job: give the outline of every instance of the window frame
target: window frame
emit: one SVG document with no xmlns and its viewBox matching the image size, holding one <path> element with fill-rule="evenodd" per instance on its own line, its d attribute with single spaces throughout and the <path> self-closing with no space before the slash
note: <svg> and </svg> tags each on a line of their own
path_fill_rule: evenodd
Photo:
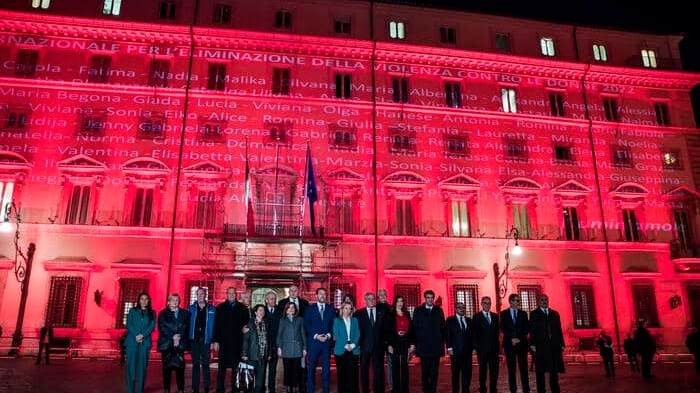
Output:
<svg viewBox="0 0 700 393">
<path fill-rule="evenodd" d="M 78 328 L 80 324 L 80 311 L 82 304 L 84 280 L 83 276 L 51 276 L 50 285 L 46 309 L 46 322 L 51 324 L 55 328 Z M 65 285 L 65 288 L 58 288 L 60 285 Z M 69 288 L 69 286 L 74 286 L 74 288 Z"/>
<path fill-rule="evenodd" d="M 208 62 L 208 72 L 207 89 L 213 91 L 225 91 L 226 88 L 227 66 L 225 63 L 217 62 Z"/>
<path fill-rule="evenodd" d="M 346 72 L 338 71 L 334 73 L 335 85 L 335 98 L 340 99 L 352 99 L 352 72 Z"/>
<path fill-rule="evenodd" d="M 151 58 L 149 64 L 148 73 L 148 77 L 147 86 L 152 87 L 161 87 L 163 88 L 168 87 L 168 74 L 170 73 L 171 63 L 170 59 L 162 58 Z M 161 78 L 158 74 L 164 74 Z"/>
<path fill-rule="evenodd" d="M 232 5 L 218 3 L 214 5 L 214 11 L 212 17 L 212 23 L 220 25 L 227 25 L 231 24 L 232 20 L 233 13 L 233 9 Z"/>
<path fill-rule="evenodd" d="M 450 286 L 452 302 L 449 308 L 453 314 L 457 313 L 454 307 L 457 302 L 461 302 L 465 304 L 465 316 L 470 317 L 478 313 L 480 309 L 479 284 L 455 283 Z"/>
<path fill-rule="evenodd" d="M 572 311 L 572 321 L 574 329 L 596 329 L 598 324 L 595 303 L 595 294 L 594 285 L 589 283 L 584 284 L 572 284 L 569 286 Z M 577 293 L 581 295 L 578 302 L 577 301 Z"/>
<path fill-rule="evenodd" d="M 510 86 L 500 86 L 501 94 L 501 99 L 502 105 L 501 109 L 506 113 L 518 113 L 517 106 L 517 88 Z"/>
<path fill-rule="evenodd" d="M 36 69 L 40 55 L 39 51 L 38 49 L 22 48 L 18 48 L 15 57 L 15 76 L 19 78 L 32 79 L 36 78 Z"/>
<path fill-rule="evenodd" d="M 105 15 L 115 16 L 119 16 L 121 12 L 121 6 L 122 0 L 104 0 L 103 5 L 102 14 Z"/>
<path fill-rule="evenodd" d="M 555 57 L 556 55 L 555 43 L 553 38 L 549 37 L 541 37 L 540 39 L 540 43 L 541 53 L 543 56 L 550 57 Z"/>
<path fill-rule="evenodd" d="M 516 287 L 517 292 L 521 299 L 521 309 L 529 313 L 531 311 L 539 307 L 539 297 L 542 293 L 542 289 L 541 285 L 537 284 L 521 284 Z M 533 307 L 531 307 L 528 309 L 525 307 L 531 302 Z M 534 294 L 531 300 L 530 296 Z"/>
<path fill-rule="evenodd" d="M 647 322 L 649 328 L 660 328 L 659 319 L 658 306 L 656 296 L 656 289 L 653 283 L 641 282 L 633 282 L 630 286 L 631 299 L 633 303 L 633 308 L 636 321 L 644 318 Z M 641 299 L 637 299 L 641 295 L 647 295 L 649 303 L 642 308 Z"/>
<path fill-rule="evenodd" d="M 143 292 L 149 292 L 150 284 L 150 279 L 144 278 L 127 277 L 125 278 L 119 278 L 119 295 L 117 307 L 117 317 L 115 323 L 115 328 L 119 329 L 126 328 L 127 318 L 129 312 L 132 308 L 140 306 L 137 303 L 139 294 Z"/>
<path fill-rule="evenodd" d="M 51 0 L 32 0 L 31 7 L 34 9 L 45 9 L 43 10 L 49 9 Z"/>
<path fill-rule="evenodd" d="M 405 76 L 391 76 L 392 102 L 397 103 L 409 103 L 410 91 L 410 84 L 409 77 Z"/>
<path fill-rule="evenodd" d="M 391 20 L 388 24 L 389 39 L 400 40 L 406 40 L 406 26 L 405 22 L 396 20 Z"/>
<path fill-rule="evenodd" d="M 277 29 L 290 30 L 292 27 L 292 19 L 293 15 L 291 11 L 286 9 L 281 9 L 276 11 L 275 16 L 275 26 Z"/>
<path fill-rule="evenodd" d="M 358 131 L 356 127 L 341 126 L 337 124 L 329 124 L 329 148 L 333 150 L 342 151 L 357 151 L 358 145 Z"/>
<path fill-rule="evenodd" d="M 350 295 L 354 301 L 353 308 L 358 309 L 358 300 L 356 294 L 357 287 L 355 283 L 347 280 L 330 280 L 329 287 L 329 295 L 330 299 L 336 310 L 339 310 L 343 300 L 347 295 Z"/>
<path fill-rule="evenodd" d="M 336 34 L 347 35 L 352 35 L 352 18 L 347 15 L 335 15 L 334 18 L 334 31 Z"/>
<path fill-rule="evenodd" d="M 605 119 L 606 121 L 617 122 L 619 121 L 619 108 L 616 97 L 607 96 L 603 96 L 602 99 Z"/>
<path fill-rule="evenodd" d="M 458 81 L 448 80 L 443 83 L 445 94 L 445 105 L 450 108 L 461 108 L 462 105 L 461 100 L 461 83 Z"/>
<path fill-rule="evenodd" d="M 176 14 L 178 6 L 177 1 L 172 1 L 164 0 L 165 1 L 160 1 L 159 6 L 159 20 L 164 21 L 175 21 L 177 14 Z"/>
<path fill-rule="evenodd" d="M 607 54 L 607 50 L 605 46 L 601 44 L 593 44 L 592 46 L 593 56 L 594 60 L 598 62 L 607 62 L 608 60 Z"/>
<path fill-rule="evenodd" d="M 403 297 L 405 301 L 405 307 L 411 316 L 413 316 L 414 309 L 420 306 L 424 302 L 422 301 L 421 284 L 419 283 L 394 283 L 393 288 L 394 294 L 394 298 L 399 295 Z"/>
<path fill-rule="evenodd" d="M 441 44 L 450 45 L 457 45 L 457 32 L 455 27 L 447 26 L 440 26 L 439 30 L 440 42 Z"/>
<path fill-rule="evenodd" d="M 559 91 L 549 91 L 548 94 L 549 95 L 550 111 L 551 116 L 558 117 L 565 117 L 566 115 L 565 108 L 564 103 L 565 105 L 565 100 L 564 93 Z"/>
<path fill-rule="evenodd" d="M 670 126 L 670 122 L 669 107 L 668 103 L 659 101 L 655 101 L 653 104 L 654 112 L 657 125 L 662 126 Z"/>
<path fill-rule="evenodd" d="M 642 65 L 645 68 L 658 68 L 658 61 L 657 63 L 658 58 L 655 50 L 651 49 L 641 49 L 641 53 Z"/>
<path fill-rule="evenodd" d="M 661 155 L 663 168 L 667 170 L 683 170 L 683 163 L 681 157 L 681 151 L 678 149 L 664 149 Z"/>
<path fill-rule="evenodd" d="M 290 96 L 291 74 L 291 68 L 274 67 L 273 71 L 271 88 L 271 92 L 273 95 Z"/>
</svg>

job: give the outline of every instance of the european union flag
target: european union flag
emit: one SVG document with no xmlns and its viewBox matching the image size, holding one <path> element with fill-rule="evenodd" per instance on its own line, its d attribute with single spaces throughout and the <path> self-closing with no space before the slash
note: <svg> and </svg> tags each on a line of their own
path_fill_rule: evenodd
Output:
<svg viewBox="0 0 700 393">
<path fill-rule="evenodd" d="M 311 157 L 310 148 L 307 148 L 307 152 L 306 185 L 306 197 L 309 203 L 309 211 L 311 230 L 315 238 L 316 234 L 315 225 L 315 220 L 314 203 L 316 203 L 318 199 L 318 196 L 315 178 L 312 161 Z"/>
</svg>

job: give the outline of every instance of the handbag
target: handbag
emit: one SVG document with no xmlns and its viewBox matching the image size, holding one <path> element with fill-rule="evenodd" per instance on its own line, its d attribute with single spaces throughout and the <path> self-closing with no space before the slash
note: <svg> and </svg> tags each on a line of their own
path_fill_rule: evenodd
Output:
<svg viewBox="0 0 700 393">
<path fill-rule="evenodd" d="M 255 385 L 255 377 L 254 366 L 251 365 L 244 362 L 239 362 L 237 370 L 235 384 L 237 390 L 241 390 L 245 391 L 252 390 Z"/>
<path fill-rule="evenodd" d="M 185 369 L 185 363 L 183 353 L 177 348 L 172 347 L 168 350 L 163 352 L 163 368 L 167 370 L 178 369 Z"/>
</svg>

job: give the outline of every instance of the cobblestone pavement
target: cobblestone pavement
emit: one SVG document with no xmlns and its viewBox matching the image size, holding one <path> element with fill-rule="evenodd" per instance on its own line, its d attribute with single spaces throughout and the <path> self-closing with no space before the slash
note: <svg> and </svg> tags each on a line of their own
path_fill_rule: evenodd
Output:
<svg viewBox="0 0 700 393">
<path fill-rule="evenodd" d="M 83 393 L 125 393 L 124 380 L 124 368 L 115 360 L 61 359 L 52 360 L 51 366 L 34 366 L 34 359 L 0 359 L 0 392 Z M 567 366 L 567 373 L 560 378 L 563 393 L 604 393 L 608 392 L 621 393 L 700 393 L 700 377 L 696 376 L 691 363 L 676 363 L 674 364 L 654 364 L 653 371 L 657 378 L 649 382 L 644 382 L 638 374 L 633 375 L 626 365 L 617 364 L 617 377 L 613 378 L 604 377 L 601 364 L 590 364 L 586 365 L 574 364 Z M 156 360 L 151 362 L 149 366 L 145 393 L 162 393 L 160 362 Z M 438 393 L 451 393 L 449 365 L 441 365 Z M 411 378 L 411 393 L 420 393 L 420 367 L 413 364 L 410 368 Z M 502 363 L 499 382 L 499 393 L 507 393 L 506 368 Z M 475 366 L 471 392 L 478 392 L 477 370 Z M 186 392 L 190 392 L 191 366 L 186 371 Z M 531 373 L 531 391 L 535 392 L 534 374 Z M 331 392 L 336 392 L 335 381 L 331 385 Z M 211 376 L 215 378 L 215 369 Z M 174 385 L 172 391 L 176 391 Z"/>
</svg>

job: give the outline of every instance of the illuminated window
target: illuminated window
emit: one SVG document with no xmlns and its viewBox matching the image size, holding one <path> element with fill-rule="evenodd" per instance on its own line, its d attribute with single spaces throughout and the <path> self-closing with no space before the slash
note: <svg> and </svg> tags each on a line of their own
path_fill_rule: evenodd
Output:
<svg viewBox="0 0 700 393">
<path fill-rule="evenodd" d="M 638 242 L 640 239 L 640 234 L 638 222 L 636 215 L 635 209 L 621 209 L 621 212 L 623 223 L 625 241 Z"/>
<path fill-rule="evenodd" d="M 121 278 L 119 281 L 119 301 L 117 310 L 118 314 L 117 315 L 116 328 L 125 328 L 129 311 L 135 307 L 139 307 L 137 297 L 144 292 L 148 292 L 150 284 L 149 279 L 133 278 Z"/>
<path fill-rule="evenodd" d="M 617 100 L 612 97 L 603 97 L 603 102 L 605 118 L 608 121 L 618 121 L 618 109 Z"/>
<path fill-rule="evenodd" d="M 470 215 L 470 201 L 456 199 L 451 201 L 450 205 L 451 211 L 450 217 L 452 221 L 449 223 L 450 231 L 450 236 L 459 237 L 470 237 L 471 230 Z"/>
<path fill-rule="evenodd" d="M 8 210 L 12 203 L 13 199 L 14 183 L 12 182 L 0 182 L 0 223 L 9 221 Z"/>
<path fill-rule="evenodd" d="M 564 233 L 567 240 L 580 240 L 580 228 L 578 212 L 576 206 L 566 206 L 561 208 L 562 216 L 563 214 Z"/>
<path fill-rule="evenodd" d="M 91 197 L 92 185 L 76 184 L 78 185 L 73 185 L 70 194 L 65 215 L 65 224 L 92 224 L 87 220 L 91 215 Z"/>
<path fill-rule="evenodd" d="M 170 65 L 170 61 L 165 59 L 151 59 L 149 67 L 149 73 L 148 86 L 157 87 L 167 87 L 169 75 Z"/>
<path fill-rule="evenodd" d="M 149 116 L 143 116 L 140 118 L 139 125 L 137 132 L 137 137 L 144 139 L 158 139 L 164 137 L 165 132 L 166 122 L 165 117 L 161 114 L 149 114 Z"/>
<path fill-rule="evenodd" d="M 516 92 L 515 88 L 509 88 L 503 87 L 502 89 L 501 87 L 502 108 L 504 112 L 517 113 Z"/>
<path fill-rule="evenodd" d="M 470 156 L 470 146 L 468 136 L 464 135 L 445 135 L 444 140 L 444 153 L 446 157 L 462 158 Z"/>
<path fill-rule="evenodd" d="M 109 77 L 112 59 L 111 56 L 101 55 L 92 55 L 90 63 L 90 68 L 87 70 L 88 74 L 88 82 L 93 83 L 107 83 Z"/>
<path fill-rule="evenodd" d="M 274 68 L 273 71 L 272 94 L 281 95 L 290 95 L 290 69 Z"/>
<path fill-rule="evenodd" d="M 608 58 L 607 57 L 607 52 L 605 46 L 598 44 L 594 44 L 592 47 L 593 52 L 594 60 L 601 62 L 607 62 Z"/>
<path fill-rule="evenodd" d="M 39 53 L 37 50 L 25 49 L 18 49 L 16 57 L 15 66 L 15 75 L 20 78 L 34 78 L 35 76 L 36 68 L 38 60 Z"/>
<path fill-rule="evenodd" d="M 390 146 L 390 152 L 393 154 L 413 154 L 417 152 L 416 139 L 416 135 L 415 131 L 393 127 L 389 128 Z"/>
<path fill-rule="evenodd" d="M 232 8 L 230 5 L 216 4 L 215 7 L 212 22 L 216 24 L 230 24 L 232 15 Z"/>
<path fill-rule="evenodd" d="M 538 300 L 540 295 L 542 291 L 540 285 L 517 285 L 517 292 L 520 296 L 521 302 L 521 309 L 529 312 L 533 310 L 538 307 Z"/>
<path fill-rule="evenodd" d="M 495 45 L 496 49 L 505 52 L 510 52 L 511 50 L 510 36 L 508 34 L 502 33 L 496 33 L 495 38 Z"/>
<path fill-rule="evenodd" d="M 459 82 L 447 82 L 444 84 L 445 90 L 446 106 L 450 107 L 457 108 L 461 107 L 461 91 Z"/>
<path fill-rule="evenodd" d="M 409 99 L 409 91 L 408 78 L 404 77 L 393 77 L 392 80 L 392 98 L 393 102 L 400 103 L 408 103 Z"/>
<path fill-rule="evenodd" d="M 682 250 L 690 250 L 694 247 L 693 237 L 691 231 L 691 223 L 689 214 L 687 210 L 675 209 L 672 212 L 674 217 L 675 239 L 678 243 L 678 247 Z"/>
<path fill-rule="evenodd" d="M 51 324 L 54 328 L 74 328 L 78 327 L 78 317 L 81 304 L 83 278 L 75 276 L 55 276 L 51 278 L 50 289 L 46 313 L 46 321 Z"/>
<path fill-rule="evenodd" d="M 456 29 L 451 27 L 440 27 L 440 42 L 444 44 L 455 44 L 456 42 Z"/>
<path fill-rule="evenodd" d="M 345 73 L 335 73 L 335 92 L 336 98 L 348 99 L 351 98 L 351 74 Z"/>
<path fill-rule="evenodd" d="M 562 93 L 554 92 L 549 92 L 550 109 L 551 115 L 554 116 L 561 117 L 565 115 L 564 104 L 564 96 Z"/>
<path fill-rule="evenodd" d="M 657 58 L 656 54 L 654 50 L 645 49 L 641 50 L 642 63 L 645 68 L 657 68 Z"/>
<path fill-rule="evenodd" d="M 405 39 L 405 26 L 404 22 L 396 21 L 390 21 L 389 24 L 389 37 L 393 39 L 397 39 L 401 40 Z"/>
<path fill-rule="evenodd" d="M 227 76 L 226 64 L 218 63 L 209 63 L 208 83 L 207 88 L 210 90 L 214 90 L 221 91 L 225 90 L 225 87 Z"/>
<path fill-rule="evenodd" d="M 597 327 L 594 298 L 593 285 L 572 285 L 570 288 L 571 294 L 574 328 L 582 329 L 593 328 Z"/>
<path fill-rule="evenodd" d="M 394 212 L 395 216 L 395 225 L 391 234 L 398 235 L 418 235 L 418 226 L 415 215 L 416 213 L 414 206 L 415 201 L 415 197 L 410 199 L 395 199 L 395 208 Z"/>
<path fill-rule="evenodd" d="M 197 292 L 200 288 L 204 289 L 205 293 L 205 298 L 208 302 L 212 302 L 213 299 L 210 299 L 210 295 L 214 290 L 214 280 L 186 280 L 185 285 L 185 290 L 188 295 L 187 300 L 190 302 L 186 305 L 194 304 L 197 300 Z"/>
<path fill-rule="evenodd" d="M 678 150 L 671 150 L 667 151 L 663 151 L 662 156 L 664 169 L 677 170 L 682 169 L 680 151 Z"/>
<path fill-rule="evenodd" d="M 479 310 L 479 289 L 478 285 L 472 284 L 454 284 L 452 287 L 452 302 L 451 307 L 453 308 L 455 303 L 459 302 L 464 303 L 466 307 L 465 314 L 468 318 L 480 311 Z M 455 312 L 454 308 L 451 312 Z"/>
<path fill-rule="evenodd" d="M 513 227 L 517 229 L 519 234 L 519 237 L 525 239 L 530 239 L 530 227 L 531 223 L 530 214 L 530 210 L 528 205 L 520 204 L 511 204 L 511 211 L 513 219 Z"/>
<path fill-rule="evenodd" d="M 634 306 L 635 316 L 636 320 L 643 320 L 647 321 L 648 327 L 659 327 L 659 322 L 654 284 L 632 284 L 631 289 Z"/>
<path fill-rule="evenodd" d="M 657 124 L 663 126 L 669 126 L 669 119 L 668 104 L 661 102 L 654 102 L 654 110 Z"/>
<path fill-rule="evenodd" d="M 164 1 L 160 3 L 159 14 L 159 19 L 165 19 L 174 20 L 176 16 L 176 6 L 175 2 L 169 1 Z"/>
<path fill-rule="evenodd" d="M 121 4 L 122 0 L 104 0 L 103 7 L 103 14 L 106 15 L 112 15 L 116 16 L 120 15 Z"/>
<path fill-rule="evenodd" d="M 328 229 L 330 233 L 345 234 L 350 234 L 357 233 L 358 229 L 357 223 L 354 217 L 354 212 L 357 199 L 350 195 L 338 195 L 331 198 L 329 202 L 330 206 L 329 212 Z"/>
<path fill-rule="evenodd" d="M 52 0 L 32 0 L 32 5 L 31 3 L 32 8 L 35 8 L 48 9 L 50 5 L 50 1 Z"/>
<path fill-rule="evenodd" d="M 613 166 L 617 167 L 628 168 L 632 166 L 632 157 L 630 149 L 628 147 L 620 145 L 615 145 L 611 147 L 612 162 Z"/>
<path fill-rule="evenodd" d="M 332 124 L 329 127 L 329 146 L 335 150 L 356 150 L 357 146 L 357 127 L 349 127 Z"/>
<path fill-rule="evenodd" d="M 402 296 L 405 300 L 406 310 L 413 316 L 414 309 L 422 304 L 421 289 L 420 284 L 394 284 L 394 297 L 398 296 Z"/>
<path fill-rule="evenodd" d="M 571 153 L 571 147 L 569 146 L 559 145 L 554 147 L 554 151 L 555 159 L 556 163 L 562 163 L 567 164 L 573 161 Z"/>
<path fill-rule="evenodd" d="M 291 27 L 292 17 L 292 13 L 289 11 L 283 10 L 281 10 L 276 13 L 275 25 L 277 28 L 286 29 L 290 29 Z"/>
<path fill-rule="evenodd" d="M 29 109 L 24 107 L 20 107 L 10 106 L 3 113 L 2 130 L 10 132 L 22 132 L 26 131 L 29 127 L 30 121 L 30 115 L 31 113 Z"/>
<path fill-rule="evenodd" d="M 541 53 L 545 56 L 551 57 L 555 56 L 555 51 L 554 40 L 551 38 L 543 37 L 545 38 L 541 38 L 540 42 L 541 48 Z"/>
<path fill-rule="evenodd" d="M 335 309 L 339 309 L 342 303 L 343 299 L 347 296 L 352 297 L 354 304 L 353 305 L 356 309 L 358 305 L 356 295 L 355 284 L 351 282 L 334 280 L 330 282 L 330 299 L 333 304 Z"/>
<path fill-rule="evenodd" d="M 136 187 L 134 192 L 133 205 L 131 209 L 131 215 L 130 226 L 139 226 L 150 227 L 153 221 L 153 214 L 155 190 L 151 187 Z"/>
<path fill-rule="evenodd" d="M 79 135 L 103 135 L 106 128 L 106 112 L 93 110 L 92 108 L 84 108 L 82 111 L 82 116 L 80 128 L 78 132 Z"/>
<path fill-rule="evenodd" d="M 340 34 L 351 34 L 351 18 L 348 16 L 336 16 L 334 19 L 334 29 L 335 33 Z"/>
<path fill-rule="evenodd" d="M 512 160 L 518 161 L 522 161 L 527 159 L 527 152 L 525 146 L 525 141 L 520 139 L 508 139 L 504 141 L 505 149 L 505 155 L 507 159 Z"/>
<path fill-rule="evenodd" d="M 217 191 L 199 190 L 196 195 L 197 200 L 194 212 L 194 228 L 201 229 L 214 229 L 217 221 L 217 207 L 220 201 L 219 200 Z"/>
</svg>

